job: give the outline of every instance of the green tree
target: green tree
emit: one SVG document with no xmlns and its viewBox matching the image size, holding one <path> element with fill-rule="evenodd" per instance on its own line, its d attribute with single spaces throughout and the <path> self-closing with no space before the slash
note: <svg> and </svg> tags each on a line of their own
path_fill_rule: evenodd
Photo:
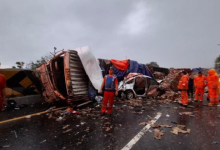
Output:
<svg viewBox="0 0 220 150">
<path fill-rule="evenodd" d="M 62 51 L 64 51 L 64 49 L 57 51 L 57 49 L 58 48 L 54 47 L 54 52 L 50 52 L 50 54 L 48 54 L 44 56 L 43 56 L 38 60 L 34 61 L 36 62 L 31 61 L 31 62 L 27 64 L 26 68 L 29 69 L 33 69 L 33 70 L 40 66 L 41 64 L 49 62 L 56 54 Z"/>
<path fill-rule="evenodd" d="M 23 68 L 24 64 L 26 63 L 22 62 L 16 62 L 17 68 Z"/>
<path fill-rule="evenodd" d="M 36 62 L 31 61 L 31 62 L 27 64 L 27 68 L 29 69 L 33 69 L 33 70 L 40 66 L 41 64 L 46 63 L 54 57 L 51 55 L 45 55 L 47 56 L 42 56 L 41 59 L 34 61 Z"/>
<path fill-rule="evenodd" d="M 14 69 L 16 69 L 16 67 L 14 66 L 11 67 Z"/>
<path fill-rule="evenodd" d="M 148 65 L 154 67 L 159 67 L 159 65 L 157 64 L 158 63 L 153 61 L 145 65 Z"/>
<path fill-rule="evenodd" d="M 220 72 L 220 54 L 215 60 L 215 67 L 214 67 L 219 74 Z"/>
</svg>

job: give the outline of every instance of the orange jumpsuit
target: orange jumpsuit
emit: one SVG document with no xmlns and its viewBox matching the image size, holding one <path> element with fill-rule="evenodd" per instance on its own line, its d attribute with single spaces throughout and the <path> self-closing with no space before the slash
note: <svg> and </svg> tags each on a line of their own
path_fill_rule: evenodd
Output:
<svg viewBox="0 0 220 150">
<path fill-rule="evenodd" d="M 178 89 L 181 89 L 181 101 L 183 105 L 188 105 L 188 93 L 187 95 L 188 85 L 189 77 L 187 75 L 183 75 L 180 80 L 178 85 Z"/>
<path fill-rule="evenodd" d="M 118 81 L 116 76 L 112 75 L 107 75 L 107 77 L 106 75 L 104 79 L 105 85 L 105 89 L 103 102 L 101 110 L 102 115 L 106 111 L 108 107 L 108 114 L 111 114 L 113 110 L 114 98 L 115 93 L 115 89 L 112 87 L 107 87 L 108 84 L 105 83 L 108 82 L 107 78 L 110 78 L 111 81 L 110 82 L 111 86 L 113 86 L 113 84 L 116 85 L 118 84 Z M 108 102 L 109 104 L 107 107 Z"/>
<path fill-rule="evenodd" d="M 217 92 L 219 84 L 219 78 L 214 69 L 212 69 L 208 71 L 208 75 L 209 74 L 207 78 L 207 85 L 209 90 L 210 104 L 218 104 L 219 100 L 218 102 L 218 96 Z"/>
<path fill-rule="evenodd" d="M 194 81 L 194 85 L 196 89 L 195 96 L 195 100 L 198 100 L 198 96 L 200 99 L 200 101 L 203 101 L 204 89 L 206 85 L 207 81 L 207 78 L 205 76 L 201 75 L 202 76 L 198 75 L 199 76 L 195 77 Z M 199 96 L 200 94 L 200 98 Z"/>
</svg>

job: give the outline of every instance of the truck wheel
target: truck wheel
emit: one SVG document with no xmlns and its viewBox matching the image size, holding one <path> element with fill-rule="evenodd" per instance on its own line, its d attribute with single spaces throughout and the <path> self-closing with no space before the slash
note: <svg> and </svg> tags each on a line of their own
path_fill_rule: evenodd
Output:
<svg viewBox="0 0 220 150">
<path fill-rule="evenodd" d="M 129 101 L 130 100 L 134 98 L 134 95 L 132 91 L 127 91 L 126 93 L 126 97 Z"/>
</svg>

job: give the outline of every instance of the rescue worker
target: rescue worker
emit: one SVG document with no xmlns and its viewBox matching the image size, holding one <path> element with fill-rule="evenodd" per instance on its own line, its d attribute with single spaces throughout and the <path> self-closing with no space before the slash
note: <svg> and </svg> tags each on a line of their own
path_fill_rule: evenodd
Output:
<svg viewBox="0 0 220 150">
<path fill-rule="evenodd" d="M 103 80 L 103 82 L 101 86 L 100 93 L 103 93 L 103 87 L 105 91 L 104 92 L 103 105 L 102 103 L 101 115 L 104 115 L 107 109 L 107 112 L 110 117 L 111 116 L 113 108 L 114 99 L 115 98 L 113 97 L 118 95 L 118 82 L 117 77 L 112 73 L 114 72 L 112 67 L 110 67 L 109 71 L 109 75 L 106 75 Z M 109 104 L 108 106 L 107 108 L 107 104 Z"/>
<path fill-rule="evenodd" d="M 198 72 L 198 76 L 195 77 L 194 81 L 194 85 L 196 89 L 195 94 L 195 101 L 199 101 L 198 100 L 201 102 L 203 101 L 204 89 L 207 83 L 207 78 L 201 73 L 203 72 Z"/>
<path fill-rule="evenodd" d="M 193 98 L 194 84 L 194 78 L 191 72 L 189 75 L 188 88 L 188 96 L 191 97 L 192 100 Z"/>
<path fill-rule="evenodd" d="M 209 97 L 210 101 L 208 104 L 208 106 L 212 106 L 217 105 L 219 101 L 218 98 L 218 93 L 219 81 L 219 77 L 214 69 L 212 69 L 208 71 L 207 84 L 209 93 Z"/>
<path fill-rule="evenodd" d="M 181 71 L 181 79 L 179 80 L 178 89 L 181 90 L 181 104 L 186 107 L 188 106 L 188 93 L 187 95 L 188 85 L 189 77 L 185 74 L 188 74 L 184 71 Z"/>
<path fill-rule="evenodd" d="M 0 113 L 2 111 L 2 107 L 5 102 L 6 102 L 5 99 L 6 95 L 5 92 L 6 84 L 6 80 L 4 75 L 0 74 Z"/>
</svg>

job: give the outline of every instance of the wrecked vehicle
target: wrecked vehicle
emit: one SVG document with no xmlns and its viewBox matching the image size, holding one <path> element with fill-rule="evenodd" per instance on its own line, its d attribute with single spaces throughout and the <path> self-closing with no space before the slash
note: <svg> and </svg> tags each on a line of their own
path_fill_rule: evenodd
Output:
<svg viewBox="0 0 220 150">
<path fill-rule="evenodd" d="M 45 101 L 50 102 L 62 100 L 69 102 L 77 101 L 80 100 L 84 100 L 89 101 L 88 95 L 90 85 L 95 90 L 100 89 L 103 78 L 102 77 L 101 70 L 95 58 L 89 50 L 89 47 L 83 47 L 73 50 L 63 51 L 53 57 L 47 64 L 45 63 L 40 66 L 36 69 L 36 73 L 41 82 L 42 86 L 42 94 L 45 99 Z"/>
<path fill-rule="evenodd" d="M 154 79 L 148 76 L 135 73 L 132 73 L 132 76 L 130 73 L 127 78 L 119 83 L 119 97 L 124 99 L 126 96 L 126 99 L 130 100 L 131 99 L 139 97 L 145 97 L 154 95 L 158 95 L 159 93 L 158 89 L 159 87 L 159 83 Z"/>
<path fill-rule="evenodd" d="M 42 90 L 42 94 L 47 102 L 57 101 L 61 99 L 64 100 L 68 100 L 87 99 L 88 91 L 88 77 L 82 65 L 82 63 L 77 53 L 77 51 L 71 50 L 67 50 L 69 51 L 64 51 L 57 55 L 51 60 L 50 60 L 48 64 L 43 64 L 35 70 L 41 80 L 43 89 Z"/>
</svg>

